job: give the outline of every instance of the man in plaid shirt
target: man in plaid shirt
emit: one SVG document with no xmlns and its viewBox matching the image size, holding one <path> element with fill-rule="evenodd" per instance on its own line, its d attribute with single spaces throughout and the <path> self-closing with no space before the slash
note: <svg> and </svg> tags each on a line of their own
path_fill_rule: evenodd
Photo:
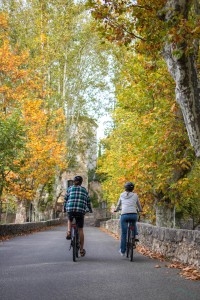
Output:
<svg viewBox="0 0 200 300">
<path fill-rule="evenodd" d="M 92 213 L 92 210 L 90 201 L 87 190 L 83 187 L 81 185 L 84 179 L 80 176 L 75 176 L 73 180 L 73 186 L 69 187 L 65 196 L 65 208 L 68 214 L 68 230 L 67 234 L 66 239 L 70 240 L 71 238 L 71 223 L 74 217 L 76 220 L 76 224 L 77 222 L 79 232 L 80 240 L 80 256 L 84 256 L 86 252 L 83 248 L 84 244 L 84 234 L 83 230 L 84 224 L 84 216 L 87 210 L 88 211 Z"/>
</svg>

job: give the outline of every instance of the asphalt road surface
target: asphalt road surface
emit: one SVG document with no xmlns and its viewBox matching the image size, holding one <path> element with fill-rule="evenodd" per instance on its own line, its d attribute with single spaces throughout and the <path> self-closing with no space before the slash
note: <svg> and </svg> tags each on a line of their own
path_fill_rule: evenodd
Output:
<svg viewBox="0 0 200 300">
<path fill-rule="evenodd" d="M 200 300 L 200 281 L 190 281 L 179 276 L 177 269 L 170 269 L 165 267 L 166 263 L 151 259 L 136 253 L 134 262 L 131 262 L 125 258 L 120 256 L 118 252 L 119 242 L 109 235 L 101 231 L 97 228 L 89 227 L 85 227 L 85 247 L 87 252 L 85 258 L 79 258 L 77 262 L 72 262 L 72 251 L 68 251 L 70 242 L 65 239 L 65 226 L 60 226 L 49 230 L 15 238 L 0 243 L 0 300 L 91 300 L 129 300 L 133 299 L 142 300 L 153 299 L 160 300 Z M 154 268 L 158 263 L 162 268 Z"/>
</svg>

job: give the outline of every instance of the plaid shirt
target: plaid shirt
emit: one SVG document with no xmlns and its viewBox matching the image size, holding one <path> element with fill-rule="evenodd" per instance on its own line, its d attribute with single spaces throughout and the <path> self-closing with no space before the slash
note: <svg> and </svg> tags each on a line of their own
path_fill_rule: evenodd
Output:
<svg viewBox="0 0 200 300">
<path fill-rule="evenodd" d="M 65 196 L 65 205 L 64 203 L 67 212 L 77 212 L 85 214 L 88 208 L 90 212 L 92 210 L 87 190 L 84 187 L 80 186 L 75 186 L 73 185 L 67 189 L 67 192 Z"/>
</svg>

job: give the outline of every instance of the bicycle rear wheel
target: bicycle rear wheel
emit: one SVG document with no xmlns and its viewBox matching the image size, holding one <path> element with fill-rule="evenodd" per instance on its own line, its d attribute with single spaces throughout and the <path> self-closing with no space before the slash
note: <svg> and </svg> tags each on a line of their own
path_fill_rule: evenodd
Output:
<svg viewBox="0 0 200 300">
<path fill-rule="evenodd" d="M 133 257 L 135 244 L 135 239 L 133 238 L 131 238 L 130 249 L 130 261 L 133 261 Z"/>
<path fill-rule="evenodd" d="M 76 262 L 76 236 L 74 236 L 73 241 L 73 261 Z"/>
<path fill-rule="evenodd" d="M 73 261 L 76 262 L 76 243 L 77 245 L 76 238 L 76 234 L 74 228 L 72 228 L 72 242 L 71 240 L 72 245 L 71 243 L 73 250 L 72 252 L 73 256 Z"/>
<path fill-rule="evenodd" d="M 80 241 L 78 232 L 77 230 L 76 239 L 76 255 L 77 259 L 79 256 L 80 245 Z"/>
<path fill-rule="evenodd" d="M 127 237 L 126 248 L 126 257 L 128 258 L 129 257 L 130 245 L 130 227 L 128 227 Z"/>
</svg>

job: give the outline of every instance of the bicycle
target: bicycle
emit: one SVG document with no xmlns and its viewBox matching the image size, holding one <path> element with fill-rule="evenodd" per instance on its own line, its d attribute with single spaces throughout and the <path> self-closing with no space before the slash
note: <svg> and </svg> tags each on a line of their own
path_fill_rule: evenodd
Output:
<svg viewBox="0 0 200 300">
<path fill-rule="evenodd" d="M 72 253 L 73 257 L 73 261 L 76 262 L 77 258 L 79 257 L 80 243 L 80 239 L 79 235 L 78 226 L 77 226 L 75 218 L 74 217 L 71 225 L 71 242 L 69 250 L 70 252 L 71 248 L 73 249 Z"/>
<path fill-rule="evenodd" d="M 130 260 L 132 263 L 133 259 L 134 249 L 136 248 L 135 231 L 135 226 L 133 222 L 129 221 L 128 224 L 126 240 L 126 257 L 131 259 Z M 138 213 L 138 221 L 140 220 L 140 216 Z M 117 212 L 117 210 L 113 211 L 116 212 Z M 130 254 L 130 258 L 129 256 Z"/>
<path fill-rule="evenodd" d="M 126 257 L 131 259 L 129 260 L 132 261 L 133 261 L 133 256 L 134 250 L 136 247 L 135 235 L 134 224 L 132 222 L 128 222 L 127 236 L 126 239 Z"/>
</svg>

